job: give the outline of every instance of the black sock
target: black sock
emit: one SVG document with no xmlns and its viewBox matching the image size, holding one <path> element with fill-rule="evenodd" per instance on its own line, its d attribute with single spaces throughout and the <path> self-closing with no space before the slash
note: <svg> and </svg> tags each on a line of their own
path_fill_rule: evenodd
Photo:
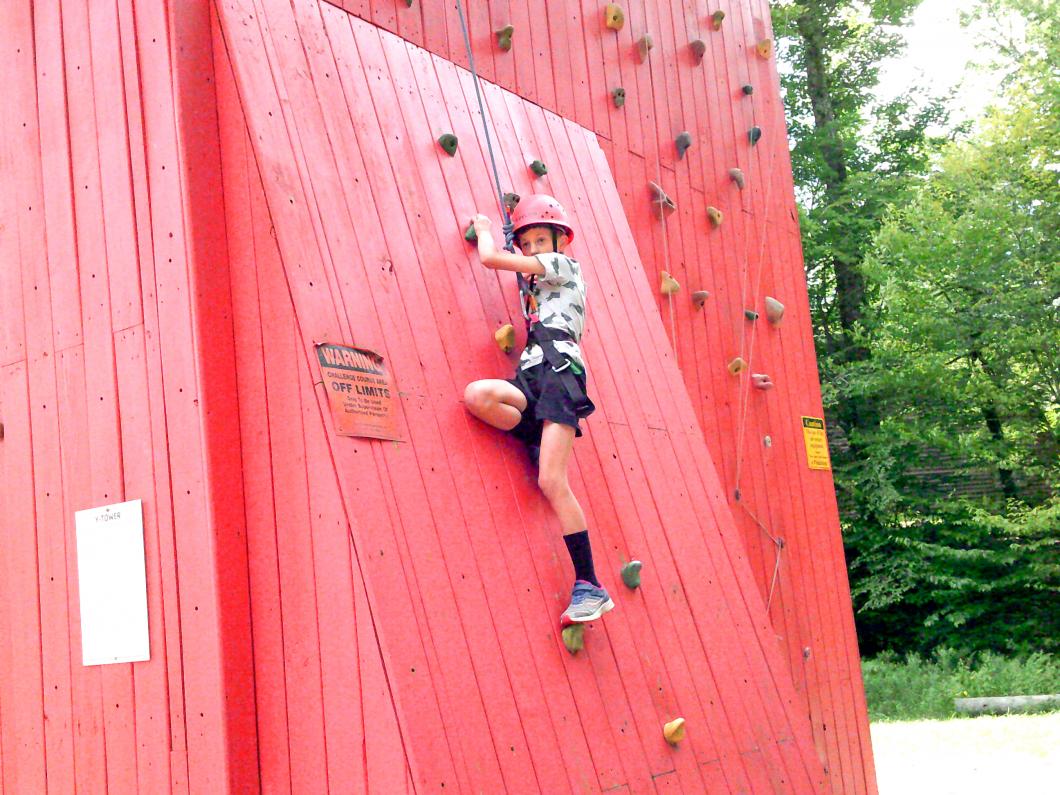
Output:
<svg viewBox="0 0 1060 795">
<path fill-rule="evenodd" d="M 587 529 L 586 530 L 563 536 L 574 566 L 576 579 L 587 581 L 598 587 L 601 586 L 595 575 L 591 548 Z"/>
</svg>

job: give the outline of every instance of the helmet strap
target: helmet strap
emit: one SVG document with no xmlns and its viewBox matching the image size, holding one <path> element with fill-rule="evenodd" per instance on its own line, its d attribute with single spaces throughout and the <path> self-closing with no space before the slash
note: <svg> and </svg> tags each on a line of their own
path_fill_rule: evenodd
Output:
<svg viewBox="0 0 1060 795">
<path fill-rule="evenodd" d="M 551 227 L 553 247 L 554 251 L 558 252 L 558 231 L 557 227 L 553 225 Z"/>
</svg>

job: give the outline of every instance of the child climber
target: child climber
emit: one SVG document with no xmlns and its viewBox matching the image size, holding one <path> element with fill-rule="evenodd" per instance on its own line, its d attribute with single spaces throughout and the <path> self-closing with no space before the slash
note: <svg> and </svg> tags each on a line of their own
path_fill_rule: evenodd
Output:
<svg viewBox="0 0 1060 795">
<path fill-rule="evenodd" d="M 525 300 L 530 323 L 527 345 L 522 353 L 515 377 L 509 380 L 489 379 L 474 381 L 465 388 L 465 403 L 471 413 L 491 426 L 510 432 L 526 445 L 532 462 L 538 466 L 538 485 L 558 517 L 576 575 L 570 604 L 561 616 L 562 625 L 595 620 L 615 606 L 595 575 L 585 516 L 568 482 L 567 469 L 575 437 L 583 435 L 578 422 L 596 409 L 586 393 L 585 364 L 578 344 L 584 329 L 586 288 L 578 262 L 563 253 L 575 235 L 562 206 L 553 197 L 537 194 L 520 201 L 512 218 L 514 239 L 522 255 L 498 249 L 492 237 L 490 219 L 480 214 L 472 219 L 478 240 L 478 251 L 482 264 L 490 269 L 519 272 L 529 277 Z"/>
</svg>

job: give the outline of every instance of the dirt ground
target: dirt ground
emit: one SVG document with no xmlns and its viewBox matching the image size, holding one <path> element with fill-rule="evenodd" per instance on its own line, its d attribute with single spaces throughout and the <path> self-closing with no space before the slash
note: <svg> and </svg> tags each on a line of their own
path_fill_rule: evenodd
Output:
<svg viewBox="0 0 1060 795">
<path fill-rule="evenodd" d="M 975 795 L 1031 795 L 1060 793 L 1060 711 L 1042 715 L 982 717 L 970 719 L 884 723 L 872 723 L 871 732 L 880 795 Z"/>
</svg>

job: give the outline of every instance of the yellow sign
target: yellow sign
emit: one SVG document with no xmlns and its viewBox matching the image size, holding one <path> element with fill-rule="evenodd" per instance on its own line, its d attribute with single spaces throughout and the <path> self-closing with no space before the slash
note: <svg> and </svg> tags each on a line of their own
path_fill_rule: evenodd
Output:
<svg viewBox="0 0 1060 795">
<path fill-rule="evenodd" d="M 819 470 L 831 470 L 830 461 L 824 420 L 820 418 L 807 417 L 803 416 L 802 421 L 808 468 Z"/>
</svg>

